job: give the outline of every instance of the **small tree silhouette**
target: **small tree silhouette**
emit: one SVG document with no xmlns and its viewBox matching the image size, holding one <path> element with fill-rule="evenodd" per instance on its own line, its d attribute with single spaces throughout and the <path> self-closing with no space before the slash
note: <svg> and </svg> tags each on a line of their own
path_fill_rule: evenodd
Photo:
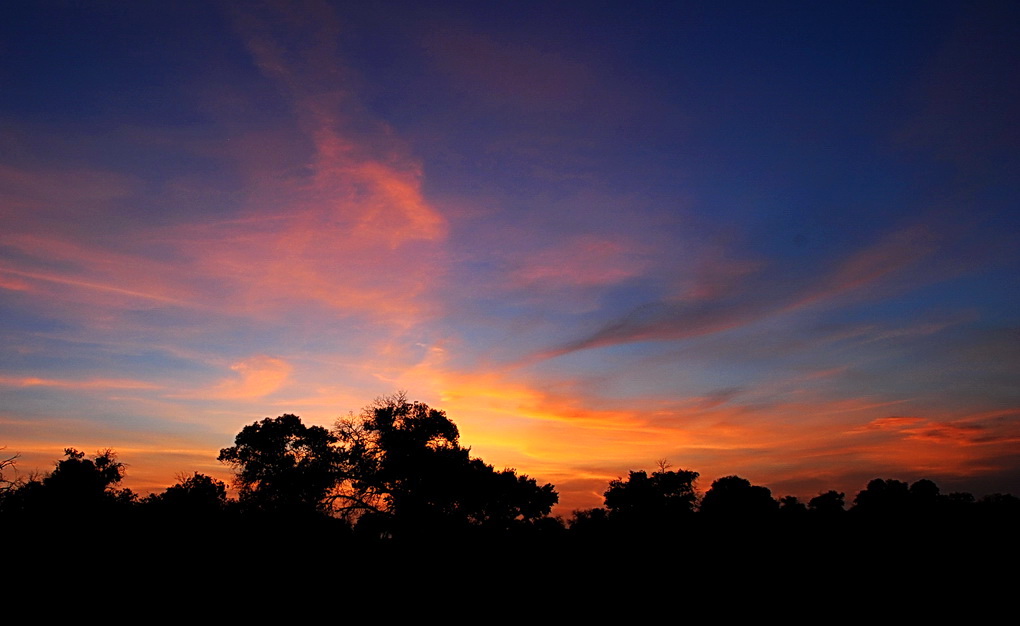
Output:
<svg viewBox="0 0 1020 626">
<path fill-rule="evenodd" d="M 92 459 L 86 459 L 84 453 L 68 447 L 64 451 L 67 458 L 57 463 L 56 467 L 50 475 L 43 479 L 42 483 L 49 500 L 62 508 L 86 510 L 107 504 L 116 499 L 117 494 L 113 489 L 124 477 L 124 465 L 116 460 L 115 452 L 108 449 L 99 453 Z"/>
</svg>

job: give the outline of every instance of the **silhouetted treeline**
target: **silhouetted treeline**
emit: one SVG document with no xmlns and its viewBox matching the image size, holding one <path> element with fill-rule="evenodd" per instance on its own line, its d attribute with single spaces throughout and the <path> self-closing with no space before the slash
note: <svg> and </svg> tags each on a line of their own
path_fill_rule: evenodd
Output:
<svg viewBox="0 0 1020 626">
<path fill-rule="evenodd" d="M 49 475 L 20 478 L 15 475 L 16 455 L 0 459 L 0 518 L 5 526 L 44 536 L 54 545 L 122 538 L 132 533 L 160 541 L 164 550 L 212 548 L 245 537 L 262 545 L 316 544 L 325 536 L 333 546 L 467 544 L 596 546 L 649 545 L 695 552 L 721 549 L 743 554 L 758 551 L 768 558 L 796 558 L 812 562 L 824 545 L 836 542 L 844 549 L 898 548 L 913 542 L 946 541 L 946 537 L 1010 537 L 1020 517 L 1020 499 L 1004 493 L 977 498 L 967 493 L 943 493 L 930 479 L 908 483 L 876 478 L 853 497 L 831 490 L 803 502 L 792 495 L 775 499 L 769 489 L 737 476 L 718 477 L 701 496 L 697 488 L 698 472 L 687 470 L 634 471 L 606 486 L 603 507 L 576 511 L 567 519 L 549 515 L 558 498 L 555 488 L 510 469 L 495 470 L 460 444 L 458 429 L 445 413 L 397 395 L 376 401 L 361 413 L 338 420 L 332 429 L 304 425 L 296 415 L 267 418 L 244 427 L 231 446 L 220 450 L 219 460 L 233 468 L 237 498 L 228 497 L 227 484 L 198 472 L 186 475 L 163 492 L 142 497 L 119 486 L 125 469 L 109 449 L 91 457 L 70 447 Z"/>
</svg>

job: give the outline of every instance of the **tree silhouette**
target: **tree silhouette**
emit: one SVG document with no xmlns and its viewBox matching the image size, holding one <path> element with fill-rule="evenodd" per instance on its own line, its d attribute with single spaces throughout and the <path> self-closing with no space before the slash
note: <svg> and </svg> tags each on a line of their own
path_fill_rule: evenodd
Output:
<svg viewBox="0 0 1020 626">
<path fill-rule="evenodd" d="M 854 500 L 853 512 L 857 514 L 874 515 L 904 515 L 909 509 L 910 492 L 907 483 L 896 480 L 885 480 L 876 478 L 870 481 L 864 490 L 858 493 Z"/>
<path fill-rule="evenodd" d="M 630 471 L 627 480 L 613 480 L 604 494 L 604 503 L 611 519 L 622 522 L 634 524 L 673 524 L 679 519 L 693 513 L 697 498 L 694 483 L 699 476 L 697 472 L 685 470 L 667 471 L 664 466 L 649 477 L 645 471 Z"/>
<path fill-rule="evenodd" d="M 735 520 L 746 518 L 757 518 L 765 516 L 777 510 L 779 505 L 772 497 L 769 488 L 752 485 L 748 480 L 737 476 L 726 476 L 713 482 L 711 487 L 702 500 L 700 511 L 706 515 Z"/>
<path fill-rule="evenodd" d="M 976 504 L 978 511 L 985 515 L 995 515 L 1006 519 L 1015 520 L 1020 519 L 1020 498 L 1016 497 L 1011 494 L 993 493 L 982 497 Z"/>
<path fill-rule="evenodd" d="M 334 432 L 345 452 L 348 472 L 340 490 L 334 497 L 337 510 L 360 521 L 359 526 L 407 536 L 435 530 L 474 527 L 505 529 L 532 522 L 548 514 L 558 497 L 551 485 L 538 486 L 537 482 L 510 469 L 497 471 L 479 459 L 470 457 L 469 450 L 460 446 L 458 429 L 445 413 L 418 402 L 409 402 L 403 393 L 375 400 L 359 417 L 351 417 L 338 421 Z"/>
<path fill-rule="evenodd" d="M 572 533 L 583 535 L 601 535 L 608 529 L 609 525 L 608 511 L 604 508 L 599 507 L 588 509 L 574 510 L 571 518 L 569 522 L 569 528 Z"/>
<path fill-rule="evenodd" d="M 0 523 L 35 553 L 43 545 L 51 559 L 86 550 L 123 549 L 118 559 L 136 555 L 126 536 L 159 537 L 159 557 L 147 550 L 145 562 L 180 557 L 218 559 L 224 542 L 255 548 L 233 562 L 237 570 L 287 568 L 294 554 L 331 548 L 335 554 L 350 554 L 363 545 L 392 554 L 426 554 L 414 548 L 449 550 L 466 538 L 477 554 L 524 563 L 528 543 L 543 550 L 562 540 L 571 559 L 585 553 L 593 559 L 580 567 L 594 570 L 604 557 L 649 552 L 683 556 L 692 562 L 781 564 L 810 568 L 828 567 L 829 549 L 839 542 L 864 561 L 894 555 L 901 562 L 915 562 L 926 568 L 938 563 L 940 546 L 979 562 L 983 554 L 998 556 L 1015 544 L 1014 533 L 1020 514 L 1020 498 L 996 493 L 978 500 L 968 493 L 942 494 L 935 483 L 924 478 L 912 484 L 875 478 L 856 496 L 852 510 L 845 512 L 845 493 L 829 490 L 811 499 L 807 506 L 791 495 L 774 501 L 769 490 L 738 476 L 725 476 L 713 482 L 695 515 L 697 471 L 668 471 L 664 461 L 656 472 L 634 471 L 607 484 L 603 508 L 575 511 L 567 534 L 561 519 L 548 516 L 558 497 L 551 483 L 543 485 L 513 469 L 496 470 L 460 444 L 458 428 L 444 413 L 399 394 L 377 400 L 361 413 L 338 421 L 334 430 L 304 426 L 296 415 L 266 418 L 243 428 L 232 447 L 221 449 L 218 459 L 233 466 L 241 502 L 228 500 L 225 483 L 203 474 L 181 475 L 177 483 L 139 503 L 130 490 L 119 488 L 125 468 L 110 449 L 90 457 L 71 447 L 48 475 L 24 480 L 9 475 L 18 455 L 0 456 Z M 374 541 L 382 536 L 409 541 L 386 546 Z M 357 523 L 353 531 L 326 513 Z M 909 536 L 889 530 L 893 528 L 909 529 Z"/>
<path fill-rule="evenodd" d="M 145 500 L 145 505 L 156 508 L 163 516 L 188 517 L 209 517 L 223 512 L 228 505 L 226 486 L 223 482 L 206 475 L 196 472 L 191 476 L 182 476 L 176 484 L 169 487 L 161 494 L 151 496 Z"/>
<path fill-rule="evenodd" d="M 235 438 L 235 445 L 221 450 L 218 459 L 234 468 L 241 503 L 252 510 L 290 515 L 308 515 L 328 509 L 328 497 L 341 476 L 344 457 L 343 452 L 335 446 L 337 439 L 329 430 L 316 426 L 306 427 L 296 415 L 286 414 L 276 418 L 267 418 L 245 427 Z"/>
<path fill-rule="evenodd" d="M 830 490 L 811 499 L 808 504 L 809 509 L 814 513 L 829 516 L 833 516 L 841 514 L 845 512 L 845 493 Z"/>
<path fill-rule="evenodd" d="M 99 515 L 108 515 L 122 510 L 135 502 L 135 495 L 129 490 L 116 488 L 124 476 L 124 465 L 116 460 L 116 454 L 111 450 L 104 450 L 89 460 L 83 452 L 67 447 L 64 451 L 66 458 L 58 462 L 52 472 L 41 479 L 31 479 L 10 491 L 5 498 L 5 509 L 11 512 L 52 518 L 74 518 L 80 521 Z"/>
<path fill-rule="evenodd" d="M 790 495 L 780 498 L 778 511 L 788 521 L 800 520 L 808 513 L 808 507 L 795 496 Z"/>
<path fill-rule="evenodd" d="M 124 465 L 117 461 L 115 453 L 111 450 L 105 450 L 92 459 L 86 459 L 84 453 L 68 447 L 64 451 L 67 458 L 57 463 L 55 470 L 43 480 L 43 484 L 54 493 L 65 494 L 69 497 L 87 499 L 97 499 L 106 494 L 108 489 L 122 480 L 124 471 Z"/>
<path fill-rule="evenodd" d="M 66 458 L 58 463 L 52 473 L 43 479 L 42 483 L 47 501 L 67 512 L 87 512 L 119 502 L 126 503 L 130 502 L 132 495 L 129 491 L 125 497 L 114 488 L 124 477 L 124 465 L 116 460 L 116 454 L 111 450 L 106 450 L 98 454 L 92 459 L 85 458 L 85 454 L 72 448 L 68 448 L 64 450 Z"/>
<path fill-rule="evenodd" d="M 359 519 L 368 513 L 370 517 L 390 517 L 398 512 L 409 513 L 416 508 L 415 498 L 426 498 L 422 485 L 436 483 L 435 473 L 452 462 L 451 457 L 463 457 L 458 443 L 459 431 L 442 411 L 434 410 L 421 403 L 409 403 L 403 394 L 380 398 L 364 409 L 359 417 L 351 416 L 338 420 L 332 433 L 344 450 L 347 464 L 340 491 L 333 497 L 334 509 L 352 519 Z M 445 457 L 441 450 L 451 451 Z"/>
</svg>

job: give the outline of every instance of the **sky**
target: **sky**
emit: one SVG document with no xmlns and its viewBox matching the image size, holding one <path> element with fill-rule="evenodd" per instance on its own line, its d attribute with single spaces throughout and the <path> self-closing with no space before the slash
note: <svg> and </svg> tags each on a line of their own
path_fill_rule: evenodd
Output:
<svg viewBox="0 0 1020 626">
<path fill-rule="evenodd" d="M 254 2 L 41 2 L 5 3 L 0 20 L 0 445 L 23 474 L 48 471 L 68 446 L 91 453 L 111 447 L 128 467 L 124 485 L 144 495 L 195 471 L 230 479 L 217 455 L 247 423 L 290 412 L 323 427 L 397 390 L 448 413 L 475 456 L 557 486 L 561 512 L 599 505 L 609 480 L 660 464 L 697 471 L 702 492 L 717 478 L 735 473 L 782 495 L 809 497 L 833 488 L 854 496 L 871 478 L 934 479 L 944 491 L 1020 493 L 1020 107 L 1020 5 L 1014 2 Z"/>
</svg>

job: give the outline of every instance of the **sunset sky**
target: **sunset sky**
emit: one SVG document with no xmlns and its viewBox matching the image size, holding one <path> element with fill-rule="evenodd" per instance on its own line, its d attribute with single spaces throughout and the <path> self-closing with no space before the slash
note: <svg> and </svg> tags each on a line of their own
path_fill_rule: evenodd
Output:
<svg viewBox="0 0 1020 626">
<path fill-rule="evenodd" d="M 701 472 L 700 490 L 729 473 L 801 498 L 834 488 L 853 496 L 870 478 L 933 479 L 946 491 L 1020 492 L 1020 4 L 1013 2 L 63 2 L 7 2 L 0 10 L 0 440 L 23 473 L 50 470 L 65 448 L 114 449 L 127 465 L 127 486 L 144 495 L 194 471 L 229 478 L 216 456 L 247 423 L 290 412 L 321 426 L 396 390 L 448 412 L 475 456 L 556 485 L 564 512 L 599 505 L 608 480 L 659 462 Z"/>
</svg>

